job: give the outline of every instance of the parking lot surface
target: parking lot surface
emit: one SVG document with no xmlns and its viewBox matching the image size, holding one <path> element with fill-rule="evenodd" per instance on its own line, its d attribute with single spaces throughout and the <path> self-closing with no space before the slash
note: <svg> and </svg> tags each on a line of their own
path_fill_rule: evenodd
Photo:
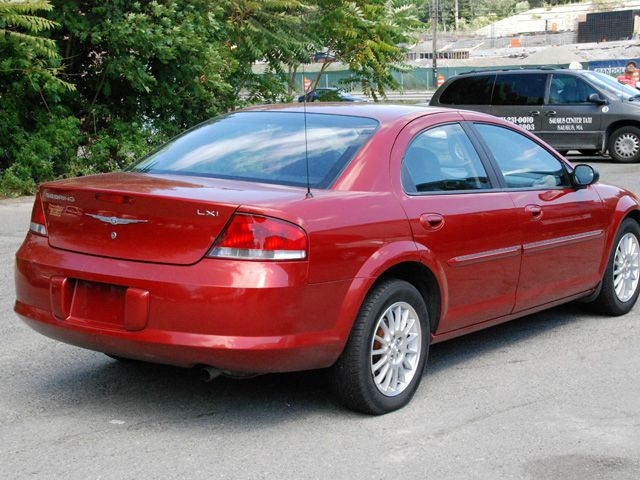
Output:
<svg viewBox="0 0 640 480">
<path fill-rule="evenodd" d="M 370 417 L 348 412 L 331 400 L 324 371 L 268 376 L 239 381 L 221 378 L 205 385 L 191 371 L 156 365 L 117 362 L 101 354 L 62 344 L 38 335 L 17 319 L 14 313 L 13 257 L 28 227 L 32 198 L 0 201 L 0 339 L 0 478 L 131 479 L 151 478 L 302 479 L 429 479 L 640 479 L 640 305 L 625 317 L 609 318 L 591 314 L 579 305 L 571 304 L 433 346 L 423 382 L 412 402 L 400 411 L 380 417 Z M 640 165 L 616 165 L 597 158 L 585 159 L 601 171 L 601 181 L 640 191 Z M 575 156 L 573 162 L 586 160 Z"/>
</svg>

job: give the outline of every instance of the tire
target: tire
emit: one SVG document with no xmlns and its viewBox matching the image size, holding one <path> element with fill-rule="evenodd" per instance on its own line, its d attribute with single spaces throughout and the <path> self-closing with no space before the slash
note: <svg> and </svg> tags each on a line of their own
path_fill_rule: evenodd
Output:
<svg viewBox="0 0 640 480">
<path fill-rule="evenodd" d="M 609 154 L 614 161 L 620 163 L 632 163 L 640 161 L 640 129 L 632 126 L 626 126 L 618 129 L 611 134 L 608 140 L 608 150 Z"/>
<path fill-rule="evenodd" d="M 367 414 L 379 415 L 399 409 L 409 402 L 419 386 L 428 354 L 430 336 L 429 317 L 424 299 L 418 290 L 408 282 L 396 279 L 388 279 L 380 282 L 369 292 L 360 309 L 344 351 L 332 370 L 332 382 L 335 395 L 347 408 Z M 400 311 L 401 334 L 396 337 L 394 333 L 394 320 Z M 373 336 L 380 334 L 388 342 L 387 347 Z M 374 379 L 374 370 L 382 381 L 378 384 Z M 373 354 L 374 350 L 390 352 L 382 354 Z M 405 372 L 403 383 L 400 371 Z M 405 311 L 408 318 L 405 324 Z M 374 364 L 382 365 L 375 369 Z"/>
<path fill-rule="evenodd" d="M 616 235 L 602 282 L 602 288 L 597 298 L 593 301 L 592 306 L 595 310 L 603 314 L 614 316 L 624 315 L 630 311 L 637 301 L 640 290 L 640 282 L 638 278 L 640 271 L 640 227 L 636 221 L 628 218 L 623 221 Z M 629 271 L 628 288 L 622 291 L 623 295 L 615 287 L 621 283 L 625 284 L 625 279 L 619 280 L 623 273 L 614 274 L 617 269 L 617 256 L 621 261 L 626 253 L 620 251 L 622 257 L 618 257 L 619 250 L 630 244 L 624 242 L 629 242 L 633 247 L 633 254 L 627 254 L 626 265 L 630 265 Z"/>
<path fill-rule="evenodd" d="M 582 149 L 584 150 L 579 150 L 580 154 L 584 155 L 585 156 L 594 156 L 599 154 L 599 150 L 593 149 Z"/>
</svg>

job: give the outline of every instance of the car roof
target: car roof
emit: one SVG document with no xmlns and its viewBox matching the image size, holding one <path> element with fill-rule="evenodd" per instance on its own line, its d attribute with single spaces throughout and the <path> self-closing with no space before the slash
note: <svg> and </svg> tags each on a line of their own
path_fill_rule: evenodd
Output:
<svg viewBox="0 0 640 480">
<path fill-rule="evenodd" d="M 409 120 L 423 116 L 432 114 L 456 111 L 462 111 L 456 109 L 425 106 L 392 104 L 370 103 L 348 103 L 329 102 L 321 104 L 313 103 L 306 103 L 306 113 L 315 114 L 326 114 L 352 116 L 372 118 L 382 123 L 392 123 L 398 120 Z M 239 111 L 277 111 L 303 113 L 305 109 L 304 103 L 296 103 L 294 104 L 278 104 L 262 105 L 245 108 Z"/>
</svg>

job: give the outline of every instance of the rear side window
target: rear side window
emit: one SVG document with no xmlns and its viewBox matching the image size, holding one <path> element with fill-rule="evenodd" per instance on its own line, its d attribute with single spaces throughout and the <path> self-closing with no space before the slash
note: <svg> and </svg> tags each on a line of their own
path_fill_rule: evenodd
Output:
<svg viewBox="0 0 640 480">
<path fill-rule="evenodd" d="M 551 82 L 549 100 L 549 104 L 573 104 L 588 103 L 588 99 L 591 94 L 598 93 L 596 90 L 583 80 L 574 75 L 558 74 L 553 74 Z"/>
<path fill-rule="evenodd" d="M 497 76 L 493 93 L 492 104 L 505 106 L 510 105 L 542 105 L 544 99 L 547 76 L 546 74 L 501 74 Z"/>
<path fill-rule="evenodd" d="M 405 192 L 410 193 L 443 191 L 475 190 L 492 188 L 484 167 L 473 146 L 462 127 L 458 124 L 450 124 L 432 128 L 418 134 L 412 141 L 404 155 L 402 169 L 402 181 Z"/>
<path fill-rule="evenodd" d="M 442 93 L 438 103 L 450 105 L 489 105 L 491 100 L 491 94 L 495 75 L 480 75 L 478 76 L 463 77 L 452 82 Z"/>
<path fill-rule="evenodd" d="M 305 121 L 302 112 L 266 112 L 238 112 L 213 119 L 196 127 L 166 144 L 151 154 L 132 170 L 141 172 L 181 174 L 299 186 L 306 186 L 306 173 L 305 151 L 308 150 L 310 186 L 317 188 L 328 188 L 364 144 L 372 137 L 378 126 L 378 122 L 370 118 L 324 114 L 306 114 L 308 146 L 305 150 Z"/>
<path fill-rule="evenodd" d="M 545 188 L 563 186 L 567 187 L 568 183 L 563 164 L 546 150 L 532 140 L 517 132 L 503 127 L 485 124 L 476 124 L 476 128 L 488 146 L 505 180 L 507 187 L 512 188 Z"/>
</svg>

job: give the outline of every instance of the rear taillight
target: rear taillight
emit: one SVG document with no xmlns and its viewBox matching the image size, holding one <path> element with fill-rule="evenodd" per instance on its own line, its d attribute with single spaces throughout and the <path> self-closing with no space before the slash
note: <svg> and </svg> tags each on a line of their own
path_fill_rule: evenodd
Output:
<svg viewBox="0 0 640 480">
<path fill-rule="evenodd" d="M 298 260 L 306 258 L 307 244 L 307 238 L 305 232 L 300 227 L 285 221 L 269 217 L 246 214 L 235 214 L 231 221 L 216 241 L 208 256 L 210 257 L 252 260 Z"/>
<path fill-rule="evenodd" d="M 30 231 L 36 234 L 47 237 L 47 231 L 44 212 L 41 201 L 39 192 L 36 196 L 32 211 L 30 226 Z"/>
</svg>

